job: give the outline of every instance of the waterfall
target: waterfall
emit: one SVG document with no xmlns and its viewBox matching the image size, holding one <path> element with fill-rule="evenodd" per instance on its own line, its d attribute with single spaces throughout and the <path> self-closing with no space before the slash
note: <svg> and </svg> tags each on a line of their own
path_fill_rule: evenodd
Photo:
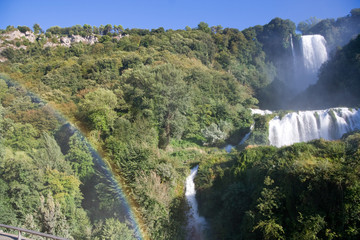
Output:
<svg viewBox="0 0 360 240">
<path fill-rule="evenodd" d="M 295 68 L 296 64 L 296 53 L 295 53 L 293 41 L 292 34 L 290 34 L 290 42 L 292 53 L 293 61 L 294 69 L 297 69 Z"/>
<path fill-rule="evenodd" d="M 198 205 L 195 197 L 196 193 L 194 181 L 194 179 L 197 173 L 198 169 L 198 164 L 197 166 L 191 169 L 191 173 L 190 174 L 186 179 L 186 189 L 185 196 L 189 205 L 190 208 L 188 214 L 188 238 L 186 238 L 190 240 L 195 239 L 200 239 L 198 240 L 204 239 L 203 232 L 204 229 L 206 225 L 206 222 L 204 218 L 199 216 L 198 209 Z"/>
<path fill-rule="evenodd" d="M 248 140 L 250 136 L 253 129 L 254 129 L 254 125 L 255 124 L 251 125 L 250 130 L 243 138 L 238 145 L 240 145 L 244 144 L 246 140 Z"/>
<path fill-rule="evenodd" d="M 342 135 L 348 132 L 360 129 L 360 110 L 356 110 L 345 108 L 337 108 L 332 109 L 309 111 L 302 111 L 289 113 L 280 119 L 279 115 L 269 122 L 269 136 L 270 144 L 279 147 L 292 144 L 298 142 L 304 142 L 321 138 L 328 140 L 340 139 Z"/>
<path fill-rule="evenodd" d="M 268 110 L 254 109 L 249 109 L 251 110 L 251 114 L 253 115 L 256 114 L 263 115 L 272 114 L 272 111 Z"/>
<path fill-rule="evenodd" d="M 301 42 L 304 66 L 307 71 L 312 73 L 315 74 L 315 78 L 317 72 L 320 67 L 327 59 L 326 41 L 323 36 L 319 35 L 306 35 L 301 37 Z"/>
<path fill-rule="evenodd" d="M 248 140 L 251 134 L 253 129 L 254 129 L 254 124 L 250 126 L 250 129 L 248 133 L 243 137 L 241 141 L 237 144 L 238 146 L 244 144 L 246 140 Z M 230 144 L 226 145 L 224 148 L 228 154 L 229 152 L 230 154 L 231 150 L 236 146 Z"/>
<path fill-rule="evenodd" d="M 290 41 L 292 53 L 294 67 L 293 72 L 293 77 L 289 82 L 289 86 L 295 94 L 300 92 L 304 90 L 309 86 L 317 82 L 317 77 L 318 71 L 323 63 L 328 59 L 327 51 L 326 46 L 326 41 L 323 36 L 319 35 L 306 35 L 301 37 L 300 46 L 301 53 L 297 55 L 294 48 L 292 36 L 290 34 Z"/>
</svg>

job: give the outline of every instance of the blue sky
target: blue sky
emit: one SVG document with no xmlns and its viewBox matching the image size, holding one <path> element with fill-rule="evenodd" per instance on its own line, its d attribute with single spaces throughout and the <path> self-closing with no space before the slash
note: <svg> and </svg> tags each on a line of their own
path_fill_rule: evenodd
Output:
<svg viewBox="0 0 360 240">
<path fill-rule="evenodd" d="M 326 18 L 335 18 L 348 15 L 351 9 L 360 7 L 360 0 L 236 0 L 224 0 L 220 1 L 210 0 L 153 0 L 130 0 L 126 1 L 120 0 L 48 0 L 0 0 L 0 28 L 4 29 L 9 25 L 24 25 L 32 27 L 34 23 L 39 23 L 43 30 L 55 25 L 63 27 L 87 24 L 99 26 L 101 24 L 105 25 L 109 23 L 113 25 L 121 24 L 125 28 L 144 28 L 149 29 L 161 27 L 168 29 L 183 29 L 187 26 L 196 27 L 199 22 L 204 21 L 210 26 L 219 25 L 236 28 L 241 30 L 252 26 L 265 24 L 275 17 L 293 20 L 296 24 L 313 16 L 321 19 Z"/>
</svg>

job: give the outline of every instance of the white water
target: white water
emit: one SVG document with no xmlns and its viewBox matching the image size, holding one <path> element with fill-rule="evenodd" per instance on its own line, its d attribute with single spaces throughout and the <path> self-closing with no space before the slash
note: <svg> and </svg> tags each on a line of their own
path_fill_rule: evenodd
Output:
<svg viewBox="0 0 360 240">
<path fill-rule="evenodd" d="M 185 196 L 189 205 L 190 208 L 188 214 L 188 229 L 187 227 L 188 233 L 188 240 L 199 240 L 204 239 L 203 230 L 205 229 L 206 223 L 205 219 L 203 217 L 199 216 L 198 209 L 198 205 L 195 197 L 196 193 L 194 181 L 194 179 L 196 175 L 198 170 L 198 166 L 197 166 L 193 168 L 192 167 L 190 175 L 186 178 L 186 189 Z"/>
<path fill-rule="evenodd" d="M 263 115 L 272 114 L 272 111 L 268 110 L 254 109 L 250 109 L 253 116 L 255 114 Z"/>
<path fill-rule="evenodd" d="M 254 127 L 254 125 L 251 125 L 250 130 L 242 139 L 237 145 L 241 145 L 245 143 L 246 140 L 248 140 L 251 134 Z M 228 154 L 229 153 L 230 153 L 233 148 L 236 146 L 229 144 L 224 147 L 224 148 Z"/>
<path fill-rule="evenodd" d="M 338 108 L 334 109 L 330 109 L 313 111 L 303 111 L 288 113 L 281 120 L 278 116 L 272 119 L 269 123 L 269 136 L 270 144 L 279 147 L 292 144 L 298 142 L 306 142 L 315 139 L 324 138 L 322 139 L 331 140 L 340 139 L 342 135 L 348 132 L 360 129 L 360 110 L 353 110 L 346 108 Z M 333 112 L 333 118 L 331 115 Z"/>
<path fill-rule="evenodd" d="M 251 125 L 250 130 L 244 137 L 240 142 L 238 145 L 240 145 L 244 144 L 246 140 L 248 140 L 250 136 L 253 129 L 254 129 L 254 125 Z"/>
<path fill-rule="evenodd" d="M 326 61 L 328 57 L 327 54 L 326 45 L 326 41 L 323 36 L 319 35 L 306 35 L 301 37 L 301 42 L 303 58 L 304 65 L 306 70 L 314 74 L 316 74 L 321 65 Z"/>
<path fill-rule="evenodd" d="M 292 53 L 293 61 L 293 65 L 296 66 L 296 53 L 295 53 L 293 41 L 292 34 L 290 34 L 290 41 Z M 294 69 L 296 69 L 295 66 Z M 296 74 L 295 72 L 294 74 Z"/>
<path fill-rule="evenodd" d="M 326 41 L 324 37 L 320 35 L 305 35 L 301 37 L 300 47 L 301 53 L 297 55 L 294 48 L 292 36 L 290 36 L 290 41 L 292 53 L 294 69 L 293 70 L 293 77 L 289 82 L 289 86 L 292 90 L 294 94 L 296 94 L 304 90 L 312 84 L 316 84 L 318 77 L 318 72 L 322 64 L 327 61 L 328 57 L 326 46 Z"/>
</svg>

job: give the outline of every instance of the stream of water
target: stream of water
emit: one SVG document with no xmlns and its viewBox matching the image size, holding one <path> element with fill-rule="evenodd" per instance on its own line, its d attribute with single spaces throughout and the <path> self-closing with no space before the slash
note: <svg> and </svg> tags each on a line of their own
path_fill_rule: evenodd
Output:
<svg viewBox="0 0 360 240">
<path fill-rule="evenodd" d="M 187 239 L 190 240 L 200 240 L 205 239 L 204 236 L 204 230 L 206 226 L 206 222 L 204 217 L 199 216 L 198 209 L 198 205 L 196 199 L 196 193 L 194 181 L 196 175 L 198 171 L 198 165 L 191 169 L 191 173 L 190 174 L 186 179 L 186 189 L 185 196 L 187 201 L 190 208 L 188 214 L 188 221 L 187 232 L 188 234 Z"/>
</svg>

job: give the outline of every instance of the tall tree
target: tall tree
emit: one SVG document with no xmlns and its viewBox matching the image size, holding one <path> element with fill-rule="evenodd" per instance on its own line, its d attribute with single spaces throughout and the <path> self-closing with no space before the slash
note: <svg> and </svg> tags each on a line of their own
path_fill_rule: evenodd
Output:
<svg viewBox="0 0 360 240">
<path fill-rule="evenodd" d="M 107 35 L 109 32 L 110 34 L 113 29 L 112 25 L 110 24 L 106 24 L 108 25 L 105 25 L 104 29 L 104 33 L 102 34 Z"/>
<path fill-rule="evenodd" d="M 185 114 L 190 102 L 189 90 L 183 78 L 184 77 L 181 71 L 177 69 L 172 65 L 164 65 L 155 69 L 156 88 L 155 101 L 156 109 L 160 130 L 159 148 L 164 148 L 168 145 L 171 136 L 174 136 L 176 131 L 180 131 L 181 132 L 175 135 L 182 135 L 183 129 L 186 122 Z"/>
<path fill-rule="evenodd" d="M 35 23 L 33 26 L 34 33 L 37 34 L 44 32 L 43 31 L 38 23 Z"/>
<path fill-rule="evenodd" d="M 82 181 L 88 179 L 95 172 L 93 166 L 92 156 L 90 151 L 85 141 L 81 135 L 77 133 L 75 133 L 70 139 L 69 141 L 70 149 L 66 156 L 66 160 L 70 161 L 73 168 L 73 169 L 77 175 Z"/>
</svg>

